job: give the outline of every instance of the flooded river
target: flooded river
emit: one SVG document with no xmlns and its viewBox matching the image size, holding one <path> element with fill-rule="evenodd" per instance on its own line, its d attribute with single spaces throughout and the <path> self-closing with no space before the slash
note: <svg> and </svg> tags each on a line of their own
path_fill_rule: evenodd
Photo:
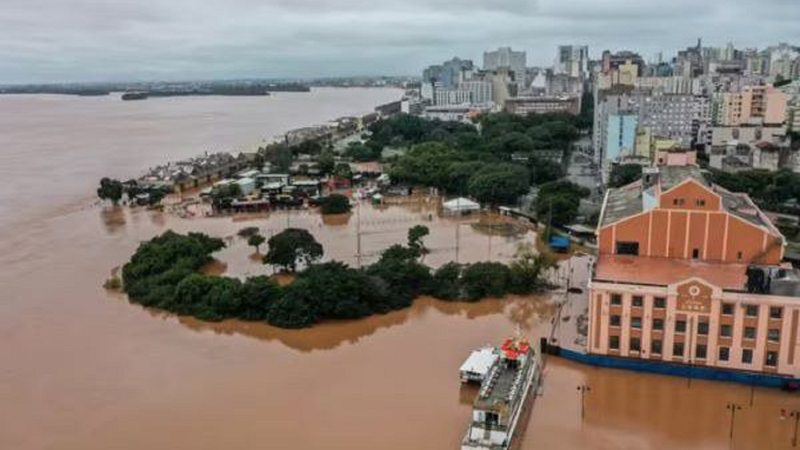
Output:
<svg viewBox="0 0 800 450">
<path fill-rule="evenodd" d="M 554 307 L 546 298 L 514 298 L 469 304 L 420 299 L 411 308 L 352 322 L 328 323 L 306 330 L 281 330 L 262 324 L 233 321 L 206 323 L 128 304 L 123 295 L 106 292 L 101 286 L 114 267 L 124 263 L 140 242 L 168 229 L 204 232 L 229 239 L 229 247 L 218 253 L 219 271 L 241 276 L 269 271 L 251 256 L 253 250 L 234 234 L 244 226 L 259 226 L 266 235 L 288 225 L 308 228 L 324 244 L 327 256 L 356 264 L 356 224 L 360 214 L 363 261 L 367 264 L 381 248 L 405 240 L 406 228 L 419 223 L 430 227 L 428 264 L 437 265 L 457 257 L 463 262 L 509 259 L 519 243 L 534 239 L 533 232 L 510 237 L 494 236 L 468 222 L 438 218 L 432 203 L 376 209 L 365 205 L 360 212 L 328 224 L 312 212 L 280 213 L 245 221 L 228 218 L 187 219 L 141 210 L 115 210 L 95 204 L 86 197 L 108 166 L 127 176 L 170 157 L 160 118 L 174 114 L 173 120 L 191 124 L 169 139 L 188 149 L 204 128 L 206 113 L 182 104 L 183 99 L 159 114 L 156 103 L 135 108 L 153 108 L 152 127 L 136 112 L 138 127 L 127 132 L 144 144 L 138 154 L 114 155 L 103 139 L 86 134 L 123 125 L 102 125 L 108 110 L 81 113 L 93 121 L 82 130 L 69 130 L 62 144 L 77 162 L 105 158 L 86 167 L 74 167 L 38 146 L 47 139 L 33 128 L 13 130 L 16 151 L 25 151 L 32 160 L 15 172 L 3 165 L 0 244 L 0 449 L 409 449 L 456 449 L 465 429 L 475 391 L 460 387 L 457 369 L 472 348 L 501 340 L 517 327 L 534 340 L 548 331 Z M 548 363 L 543 395 L 536 400 L 522 444 L 522 449 L 790 449 L 794 421 L 780 419 L 780 408 L 800 409 L 798 396 L 774 390 L 593 368 L 551 358 Z M 77 120 L 37 103 L 27 112 L 48 131 L 53 153 L 58 153 L 58 121 Z M 236 99 L 224 99 L 226 113 L 207 105 L 207 115 L 224 117 L 220 126 L 237 122 Z M 725 406 L 732 402 L 743 406 L 735 417 L 733 439 L 729 439 L 730 416 Z M 7 104 L 0 96 L 0 116 L 21 122 Z M 583 421 L 578 385 L 589 385 Z M 357 100 L 366 104 L 384 102 L 385 92 Z M 364 110 L 319 106 L 335 115 Z M 253 140 L 228 130 L 225 142 Z M 8 135 L 0 156 L 9 161 Z M 347 90 L 334 94 L 338 99 L 356 95 Z M 57 100 L 80 104 L 87 99 Z M 315 123 L 317 111 L 306 111 Z M 192 154 L 184 148 L 173 156 Z"/>
</svg>

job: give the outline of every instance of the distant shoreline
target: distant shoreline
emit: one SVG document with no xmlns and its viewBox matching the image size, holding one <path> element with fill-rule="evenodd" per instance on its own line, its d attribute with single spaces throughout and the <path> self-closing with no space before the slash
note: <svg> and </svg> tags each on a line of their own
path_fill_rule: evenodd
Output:
<svg viewBox="0 0 800 450">
<path fill-rule="evenodd" d="M 266 96 L 276 92 L 311 92 L 311 86 L 298 83 L 253 83 L 249 84 L 201 83 L 193 84 L 169 84 L 163 85 L 155 84 L 111 85 L 95 88 L 90 88 L 79 86 L 29 85 L 0 88 L 0 95 L 6 94 L 47 94 L 80 96 L 84 97 L 93 96 L 108 96 L 119 91 L 124 94 L 137 93 L 144 94 L 143 98 L 150 97 L 218 96 Z"/>
</svg>

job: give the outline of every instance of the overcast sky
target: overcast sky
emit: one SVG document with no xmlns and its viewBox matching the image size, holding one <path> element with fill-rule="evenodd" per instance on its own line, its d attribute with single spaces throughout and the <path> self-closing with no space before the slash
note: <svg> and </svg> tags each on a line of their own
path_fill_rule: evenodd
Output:
<svg viewBox="0 0 800 450">
<path fill-rule="evenodd" d="M 482 51 L 502 45 L 527 50 L 529 65 L 551 65 L 559 43 L 587 44 L 594 59 L 606 48 L 638 50 L 647 60 L 663 49 L 667 54 L 692 44 L 701 36 L 708 45 L 723 45 L 730 40 L 738 47 L 764 46 L 782 41 L 800 45 L 800 0 L 0 0 L 0 83 L 250 77 L 301 77 L 386 74 L 393 75 L 418 74 L 423 67 L 457 55 L 480 62 Z"/>
</svg>

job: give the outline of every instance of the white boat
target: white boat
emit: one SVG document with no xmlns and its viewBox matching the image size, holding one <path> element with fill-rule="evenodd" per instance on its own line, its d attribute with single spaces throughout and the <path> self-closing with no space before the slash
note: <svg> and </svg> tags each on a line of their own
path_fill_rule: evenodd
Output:
<svg viewBox="0 0 800 450">
<path fill-rule="evenodd" d="M 474 352 L 461 368 L 476 369 L 462 374 L 462 382 L 465 377 L 478 377 L 482 364 L 490 361 L 489 354 L 497 356 L 483 377 L 478 395 L 474 402 L 470 423 L 461 445 L 461 450 L 504 450 L 509 449 L 513 441 L 518 438 L 520 417 L 533 396 L 531 392 L 538 386 L 540 378 L 541 363 L 525 338 L 506 339 L 499 348 L 489 348 L 491 354 L 482 349 Z"/>
<path fill-rule="evenodd" d="M 495 348 L 489 346 L 473 351 L 467 359 L 462 365 L 459 370 L 462 383 L 477 382 L 482 383 L 491 369 L 496 364 L 500 357 L 500 352 Z"/>
</svg>

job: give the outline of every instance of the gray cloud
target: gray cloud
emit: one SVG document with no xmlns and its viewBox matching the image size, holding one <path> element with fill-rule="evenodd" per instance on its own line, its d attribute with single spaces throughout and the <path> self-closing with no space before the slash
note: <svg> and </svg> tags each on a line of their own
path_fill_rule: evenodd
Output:
<svg viewBox="0 0 800 450">
<path fill-rule="evenodd" d="M 69 80 L 235 77 L 280 77 L 373 74 L 416 74 L 426 65 L 457 55 L 478 60 L 483 50 L 507 44 L 527 51 L 530 64 L 550 65 L 558 43 L 586 43 L 595 57 L 605 48 L 638 50 L 646 57 L 691 45 L 698 36 L 712 44 L 723 45 L 730 40 L 740 47 L 764 46 L 783 41 L 800 43 L 800 3 L 796 0 L 512 0 L 208 0 L 201 2 L 184 0 L 3 0 L 0 18 L 0 82 L 35 82 Z"/>
</svg>

